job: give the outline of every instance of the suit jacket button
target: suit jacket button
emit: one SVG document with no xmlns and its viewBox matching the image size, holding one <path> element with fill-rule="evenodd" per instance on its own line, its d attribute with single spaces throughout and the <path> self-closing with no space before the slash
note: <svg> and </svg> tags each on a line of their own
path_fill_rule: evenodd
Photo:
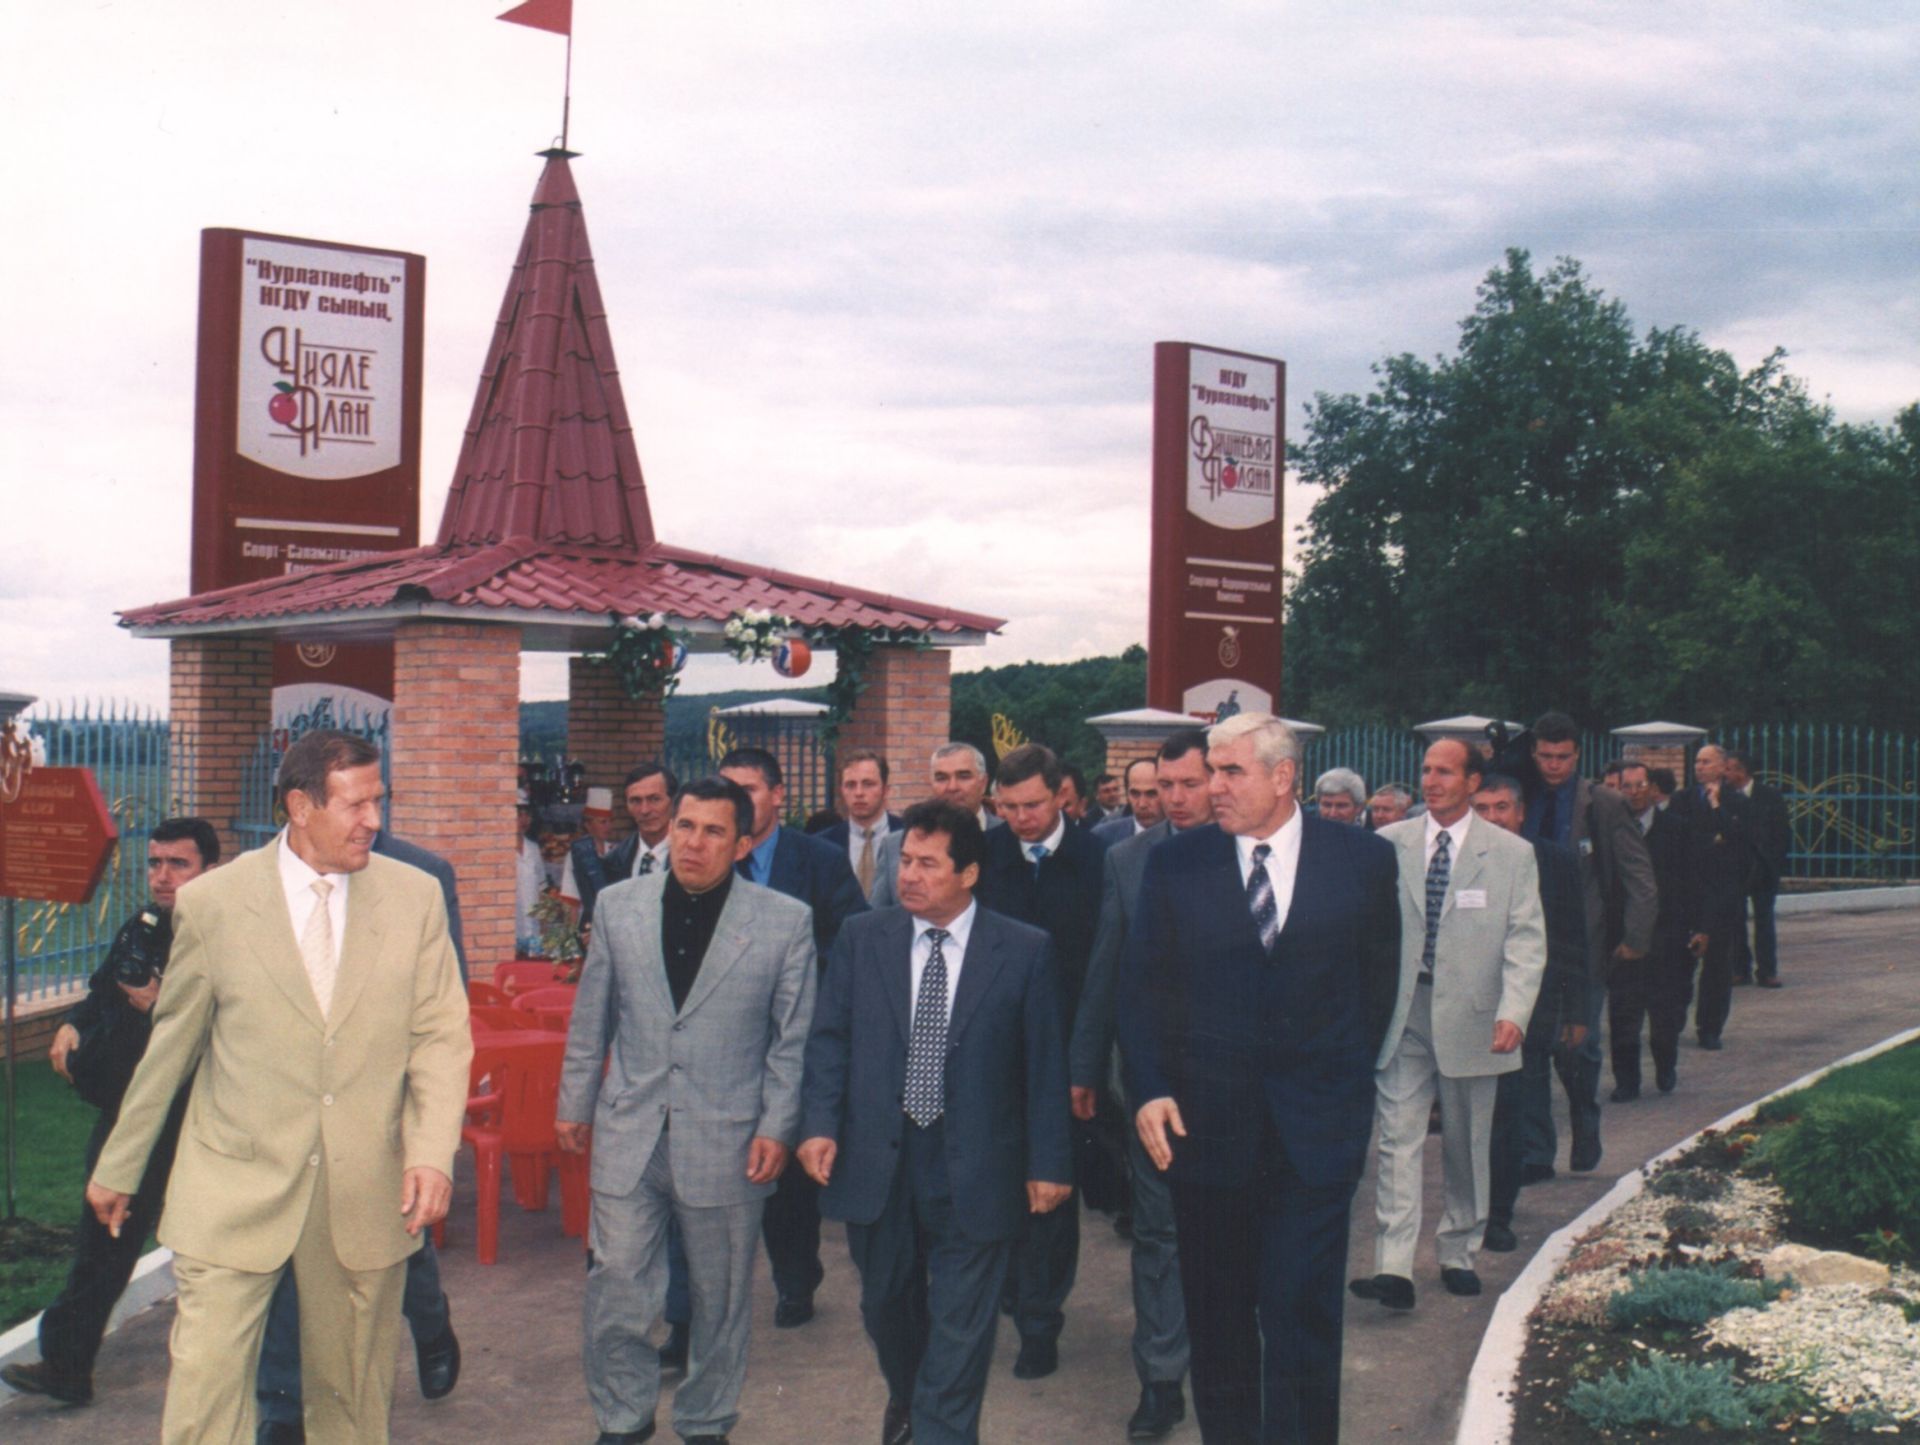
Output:
<svg viewBox="0 0 1920 1445">
<path fill-rule="evenodd" d="M 334 1096 L 329 1093 L 324 1095 L 322 1101 L 324 1106 L 331 1106 L 334 1101 Z"/>
<path fill-rule="evenodd" d="M 309 1156 L 309 1166 L 317 1168 L 320 1163 L 320 1157 L 318 1153 Z"/>
</svg>

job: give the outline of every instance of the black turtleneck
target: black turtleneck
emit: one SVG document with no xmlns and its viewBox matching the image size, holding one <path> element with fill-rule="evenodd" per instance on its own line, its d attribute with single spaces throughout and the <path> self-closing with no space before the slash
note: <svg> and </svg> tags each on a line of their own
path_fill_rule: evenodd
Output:
<svg viewBox="0 0 1920 1445">
<path fill-rule="evenodd" d="M 685 1004 L 716 929 L 718 919 L 730 892 L 733 876 L 730 870 L 715 887 L 701 894 L 690 894 L 670 871 L 664 887 L 662 905 L 662 947 L 666 976 L 677 1012 Z"/>
</svg>

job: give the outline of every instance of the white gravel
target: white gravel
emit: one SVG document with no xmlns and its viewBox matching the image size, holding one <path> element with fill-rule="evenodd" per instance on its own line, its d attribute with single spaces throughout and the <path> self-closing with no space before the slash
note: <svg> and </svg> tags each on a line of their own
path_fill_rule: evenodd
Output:
<svg viewBox="0 0 1920 1445">
<path fill-rule="evenodd" d="M 1705 1336 L 1713 1342 L 1745 1350 L 1761 1363 L 1760 1373 L 1775 1379 L 1793 1379 L 1835 1411 L 1851 1412 L 1866 1405 L 1899 1420 L 1920 1419 L 1920 1328 L 1908 1323 L 1898 1305 L 1869 1298 L 1877 1292 L 1860 1285 L 1828 1285 L 1788 1294 L 1764 1309 L 1737 1309 L 1707 1324 Z M 1920 1298 L 1920 1280 L 1905 1271 L 1896 1272 L 1893 1287 L 1910 1298 Z"/>
</svg>

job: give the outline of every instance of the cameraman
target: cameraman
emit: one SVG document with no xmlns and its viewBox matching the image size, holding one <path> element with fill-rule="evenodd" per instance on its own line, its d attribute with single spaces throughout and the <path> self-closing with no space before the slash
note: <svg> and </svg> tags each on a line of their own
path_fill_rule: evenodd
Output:
<svg viewBox="0 0 1920 1445">
<path fill-rule="evenodd" d="M 87 1176 L 117 1120 L 122 1095 L 148 1043 L 153 1009 L 171 941 L 171 913 L 178 888 L 218 863 L 221 845 L 213 826 L 199 817 L 166 818 L 150 832 L 147 850 L 147 882 L 152 901 L 122 927 L 104 963 L 91 975 L 88 996 L 75 1006 L 56 1034 L 49 1052 L 52 1067 L 100 1111 L 85 1150 Z M 79 1405 L 91 1403 L 93 1366 L 111 1311 L 126 1286 L 160 1213 L 186 1097 L 184 1089 L 174 1105 L 117 1239 L 83 1206 L 73 1262 L 60 1296 L 44 1311 L 39 1330 L 40 1362 L 6 1366 L 0 1376 L 9 1387 Z"/>
</svg>

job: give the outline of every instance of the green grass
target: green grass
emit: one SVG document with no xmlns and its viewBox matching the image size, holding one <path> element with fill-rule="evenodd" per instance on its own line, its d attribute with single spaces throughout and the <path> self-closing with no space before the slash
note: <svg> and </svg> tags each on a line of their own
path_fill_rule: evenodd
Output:
<svg viewBox="0 0 1920 1445">
<path fill-rule="evenodd" d="M 50 1228 L 70 1231 L 78 1217 L 84 1186 L 84 1144 L 97 1116 L 43 1060 L 21 1061 L 15 1070 L 18 1129 L 15 1192 L 16 1211 L 22 1219 Z M 41 1310 L 58 1290 L 68 1268 L 67 1252 L 7 1250 L 0 1257 L 0 1331 Z M 26 1252 L 27 1258 L 11 1257 L 17 1252 Z"/>
<path fill-rule="evenodd" d="M 1920 1117 L 1920 1044 L 1910 1044 L 1835 1072 L 1806 1089 L 1770 1101 L 1757 1112 L 1763 1121 L 1776 1121 L 1803 1114 L 1809 1102 L 1817 1098 L 1867 1095 L 1891 1100 L 1915 1117 Z"/>
</svg>

